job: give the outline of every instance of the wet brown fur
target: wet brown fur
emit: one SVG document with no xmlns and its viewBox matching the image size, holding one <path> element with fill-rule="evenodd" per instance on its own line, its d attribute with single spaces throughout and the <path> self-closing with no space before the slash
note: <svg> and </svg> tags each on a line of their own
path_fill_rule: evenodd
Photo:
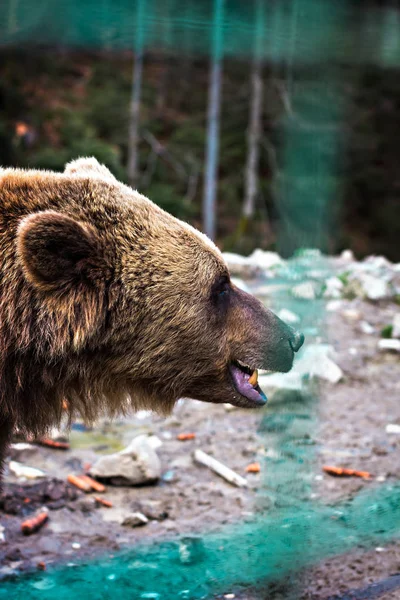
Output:
<svg viewBox="0 0 400 600">
<path fill-rule="evenodd" d="M 0 171 L 0 460 L 14 427 L 29 435 L 39 436 L 61 420 L 63 399 L 67 399 L 70 417 L 78 413 L 90 422 L 102 413 L 112 414 L 132 408 L 145 407 L 168 413 L 178 398 L 186 396 L 213 402 L 229 402 L 246 406 L 246 401 L 233 387 L 227 367 L 231 360 L 239 359 L 254 366 L 287 371 L 292 363 L 293 353 L 288 341 L 291 334 L 288 328 L 256 300 L 230 284 L 229 299 L 221 301 L 215 287 L 229 273 L 219 251 L 199 233 L 166 213 L 139 193 L 116 181 L 109 171 L 92 159 L 81 159 L 68 165 L 65 174 L 7 169 Z"/>
</svg>

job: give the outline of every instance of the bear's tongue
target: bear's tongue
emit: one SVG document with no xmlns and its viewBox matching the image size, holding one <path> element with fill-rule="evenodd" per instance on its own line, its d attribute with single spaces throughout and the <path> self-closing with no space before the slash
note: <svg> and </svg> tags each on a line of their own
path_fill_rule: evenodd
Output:
<svg viewBox="0 0 400 600">
<path fill-rule="evenodd" d="M 267 398 L 260 388 L 257 383 L 257 371 L 254 371 L 251 375 L 232 362 L 230 366 L 230 370 L 234 385 L 238 392 L 249 400 L 260 406 L 265 404 L 267 402 Z"/>
</svg>

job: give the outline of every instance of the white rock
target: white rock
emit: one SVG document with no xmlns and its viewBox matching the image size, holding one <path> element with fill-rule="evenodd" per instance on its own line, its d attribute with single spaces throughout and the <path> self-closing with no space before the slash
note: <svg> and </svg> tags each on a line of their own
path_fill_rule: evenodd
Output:
<svg viewBox="0 0 400 600">
<path fill-rule="evenodd" d="M 259 375 L 259 383 L 260 387 L 264 390 L 273 389 L 284 389 L 301 390 L 303 387 L 303 383 L 301 374 L 292 371 L 288 373 L 276 373 L 268 375 Z"/>
<path fill-rule="evenodd" d="M 393 319 L 393 324 L 392 337 L 395 338 L 400 338 L 400 313 L 396 313 Z"/>
<path fill-rule="evenodd" d="M 330 298 L 337 299 L 341 297 L 342 291 L 344 286 L 342 281 L 337 277 L 334 276 L 327 279 L 325 283 L 326 287 L 324 294 L 324 298 Z"/>
<path fill-rule="evenodd" d="M 378 300 L 388 298 L 392 295 L 391 294 L 387 281 L 383 279 L 376 276 L 365 273 L 359 273 L 355 278 L 361 286 L 363 293 L 365 297 L 371 300 Z"/>
<path fill-rule="evenodd" d="M 280 319 L 289 324 L 299 323 L 300 322 L 300 318 L 298 315 L 291 311 L 287 309 L 284 308 L 279 311 L 277 315 Z"/>
<path fill-rule="evenodd" d="M 260 274 L 261 270 L 259 266 L 251 262 L 251 261 L 248 257 L 244 257 L 238 254 L 232 253 L 223 253 L 223 257 L 227 265 L 232 276 L 236 276 L 240 278 L 245 278 L 254 277 Z"/>
<path fill-rule="evenodd" d="M 268 269 L 285 264 L 285 261 L 275 252 L 268 251 L 264 251 L 260 249 L 256 249 L 248 258 L 251 264 L 255 265 L 264 270 Z"/>
<path fill-rule="evenodd" d="M 392 434 L 400 434 L 400 425 L 396 424 L 387 424 L 386 427 L 386 432 Z"/>
<path fill-rule="evenodd" d="M 143 513 L 139 512 L 134 512 L 128 516 L 123 520 L 122 525 L 125 526 L 135 527 L 142 526 L 147 524 L 149 520 Z"/>
<path fill-rule="evenodd" d="M 376 269 L 387 269 L 392 267 L 392 264 L 386 257 L 382 256 L 377 256 L 371 255 L 364 260 L 364 263 L 367 264 L 371 265 Z"/>
<path fill-rule="evenodd" d="M 343 301 L 341 300 L 330 300 L 326 305 L 326 310 L 329 312 L 335 312 L 341 308 L 342 308 L 343 304 Z"/>
<path fill-rule="evenodd" d="M 4 533 L 5 530 L 4 525 L 3 527 L 0 523 L 0 543 L 4 543 L 6 541 Z"/>
<path fill-rule="evenodd" d="M 142 435 L 135 438 L 127 448 L 118 453 L 100 457 L 98 461 L 91 467 L 90 474 L 95 477 L 116 479 L 123 478 L 121 482 L 132 485 L 136 485 L 153 482 L 159 478 L 161 474 L 161 464 L 159 459 L 147 436 Z"/>
<path fill-rule="evenodd" d="M 344 261 L 349 262 L 354 262 L 355 258 L 353 253 L 352 250 L 349 249 L 343 250 L 339 257 Z"/>
<path fill-rule="evenodd" d="M 303 299 L 308 300 L 314 300 L 316 297 L 316 292 L 315 287 L 311 281 L 307 281 L 302 283 L 296 285 L 296 286 L 292 287 L 291 292 L 294 297 Z"/>
<path fill-rule="evenodd" d="M 349 308 L 342 311 L 342 316 L 349 320 L 354 321 L 358 321 L 361 317 L 361 312 L 356 309 Z"/>
<path fill-rule="evenodd" d="M 382 350 L 390 350 L 400 352 L 400 340 L 398 339 L 380 339 L 378 342 L 378 348 Z"/>
<path fill-rule="evenodd" d="M 332 383 L 337 383 L 343 378 L 343 373 L 339 366 L 333 361 L 334 355 L 333 347 L 326 344 L 310 344 L 303 349 L 301 355 L 295 362 L 292 370 L 288 373 L 261 374 L 259 378 L 259 384 L 262 389 L 275 388 L 300 390 L 303 386 L 303 381 L 305 377 L 314 377 L 328 381 Z"/>
<path fill-rule="evenodd" d="M 15 474 L 19 478 L 33 479 L 42 478 L 46 476 L 46 475 L 43 471 L 23 464 L 16 461 L 10 461 L 8 466 L 10 471 Z"/>
<path fill-rule="evenodd" d="M 251 291 L 247 284 L 241 279 L 237 277 L 231 277 L 231 282 L 237 287 L 243 291 L 247 293 L 251 293 Z"/>
<path fill-rule="evenodd" d="M 375 328 L 366 321 L 364 320 L 359 323 L 359 327 L 362 333 L 370 335 L 374 333 L 375 332 Z"/>
<path fill-rule="evenodd" d="M 163 444 L 162 440 L 158 437 L 155 435 L 151 435 L 147 437 L 147 440 L 150 446 L 155 450 L 156 450 L 162 446 Z"/>
<path fill-rule="evenodd" d="M 334 355 L 333 347 L 327 344 L 311 344 L 305 347 L 302 355 L 294 365 L 294 370 L 303 376 L 307 374 L 310 378 L 315 377 L 334 383 L 338 383 L 343 378 L 343 373 L 339 366 L 331 359 Z"/>
</svg>

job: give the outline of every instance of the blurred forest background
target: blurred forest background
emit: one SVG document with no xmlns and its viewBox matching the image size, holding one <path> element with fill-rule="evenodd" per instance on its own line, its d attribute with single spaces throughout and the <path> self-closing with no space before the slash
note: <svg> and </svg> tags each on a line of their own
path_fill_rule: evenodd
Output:
<svg viewBox="0 0 400 600">
<path fill-rule="evenodd" d="M 256 48 L 264 42 L 258 25 L 264 0 L 252 0 L 247 7 L 254 20 L 247 54 L 228 53 L 219 64 L 219 93 L 218 162 L 216 172 L 216 240 L 223 249 L 249 254 L 256 246 L 289 254 L 299 246 L 298 239 L 278 248 L 277 233 L 282 215 L 280 204 L 288 181 L 299 198 L 305 222 L 314 219 L 313 198 L 317 190 L 306 182 L 315 177 L 318 161 L 334 161 L 334 168 L 319 171 L 319 188 L 331 190 L 330 227 L 318 239 L 304 240 L 330 254 L 351 247 L 359 258 L 372 252 L 400 262 L 400 175 L 398 146 L 400 137 L 400 64 L 394 60 L 380 60 L 384 54 L 398 57 L 400 30 L 398 2 L 380 0 L 346 3 L 347 37 L 353 44 L 333 62 L 296 60 L 296 50 L 289 29 L 284 47 L 294 46 L 283 60 L 271 60 Z M 210 112 L 210 82 L 215 62 L 215 2 L 203 0 L 209 12 L 209 52 L 194 52 L 189 28 L 180 39 L 180 46 L 117 48 L 74 47 L 61 43 L 41 43 L 39 27 L 32 38 L 17 43 L 0 43 L 0 165 L 63 170 L 65 163 L 78 156 L 94 155 L 121 180 L 131 184 L 169 212 L 203 229 L 202 211 Z M 285 136 L 293 135 L 293 126 L 303 132 L 302 142 L 293 148 L 299 154 L 308 143 L 318 149 L 289 174 L 285 169 Z M 341 107 L 335 125 L 341 143 L 333 149 L 326 134 L 332 126 L 332 110 Z M 173 22 L 180 5 L 172 0 L 164 4 L 164 23 Z M 325 79 L 327 72 L 334 84 L 329 93 L 311 93 Z M 289 15 L 303 9 L 300 2 L 280 2 Z M 17 21 L 10 1 L 5 15 L 10 29 Z M 325 46 L 343 48 L 343 36 L 337 39 L 327 38 Z M 296 93 L 299 89 L 307 91 L 301 96 L 302 112 L 296 113 Z M 309 35 L 298 26 L 295 34 L 298 41 Z"/>
</svg>

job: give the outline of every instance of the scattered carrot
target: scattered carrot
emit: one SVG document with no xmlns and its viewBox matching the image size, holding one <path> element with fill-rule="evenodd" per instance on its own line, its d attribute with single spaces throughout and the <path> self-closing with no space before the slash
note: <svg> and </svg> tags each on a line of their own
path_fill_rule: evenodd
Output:
<svg viewBox="0 0 400 600">
<path fill-rule="evenodd" d="M 105 499 L 98 496 L 94 496 L 95 501 L 96 503 L 106 507 L 110 509 L 113 505 L 111 501 Z"/>
<path fill-rule="evenodd" d="M 69 405 L 67 400 L 64 399 L 62 403 L 62 408 L 65 412 L 66 411 L 69 409 Z"/>
<path fill-rule="evenodd" d="M 369 472 L 339 467 L 331 466 L 323 466 L 323 471 L 331 475 L 338 476 L 354 476 L 363 478 L 367 479 L 371 478 L 371 474 Z"/>
<path fill-rule="evenodd" d="M 249 464 L 246 468 L 246 472 L 251 473 L 259 473 L 261 469 L 260 464 L 261 463 L 256 462 Z"/>
<path fill-rule="evenodd" d="M 46 569 L 46 563 L 44 561 L 40 561 L 37 565 L 38 570 L 45 571 Z"/>
<path fill-rule="evenodd" d="M 86 482 L 93 490 L 101 493 L 105 492 L 106 488 L 103 484 L 97 481 L 86 475 L 80 475 L 79 478 L 82 481 Z"/>
<path fill-rule="evenodd" d="M 66 450 L 70 449 L 70 444 L 67 442 L 62 442 L 53 440 L 49 438 L 43 438 L 36 441 L 37 444 L 55 449 Z"/>
<path fill-rule="evenodd" d="M 181 441 L 185 441 L 195 439 L 196 435 L 195 433 L 181 433 L 177 435 L 177 440 Z"/>
<path fill-rule="evenodd" d="M 26 504 L 31 502 L 31 499 L 27 497 L 25 499 L 24 497 L 23 503 L 24 503 Z"/>
<path fill-rule="evenodd" d="M 90 484 L 82 479 L 81 476 L 76 476 L 72 474 L 71 474 L 67 476 L 67 481 L 76 487 L 87 493 L 92 491 L 92 488 Z"/>
<path fill-rule="evenodd" d="M 36 516 L 30 519 L 25 520 L 21 525 L 21 529 L 24 534 L 28 535 L 33 533 L 40 529 L 48 519 L 48 511 L 42 511 Z"/>
</svg>

